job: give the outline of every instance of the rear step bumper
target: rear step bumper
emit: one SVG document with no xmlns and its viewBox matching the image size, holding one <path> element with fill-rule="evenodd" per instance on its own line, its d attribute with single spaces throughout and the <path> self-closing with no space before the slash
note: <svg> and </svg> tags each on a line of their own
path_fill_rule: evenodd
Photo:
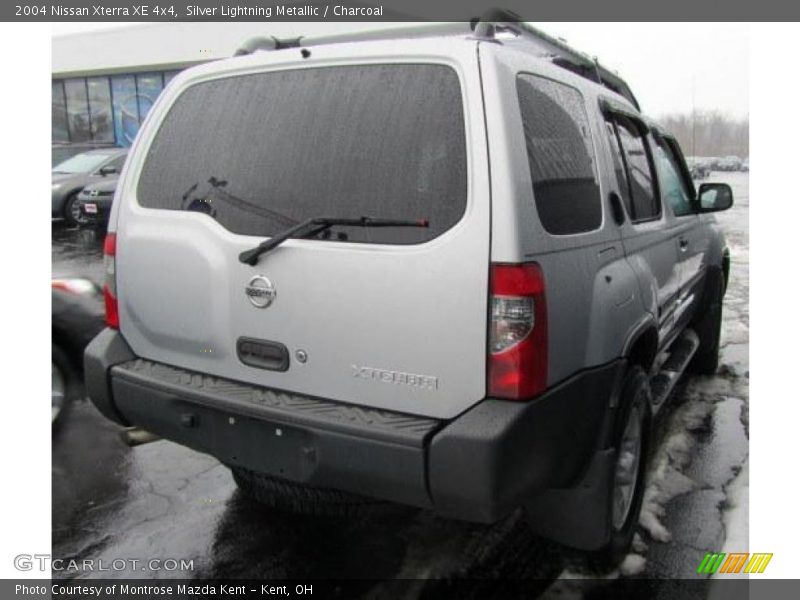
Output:
<svg viewBox="0 0 800 600">
<path fill-rule="evenodd" d="M 608 443 L 613 401 L 624 367 L 622 360 L 578 374 L 530 403 L 486 399 L 453 420 L 447 421 L 373 409 L 278 391 L 200 374 L 135 357 L 118 331 L 106 329 L 88 346 L 84 360 L 88 396 L 105 416 L 123 425 L 136 425 L 163 437 L 211 454 L 222 462 L 313 486 L 333 488 L 435 510 L 446 516 L 489 523 L 524 505 L 541 490 L 552 488 L 586 487 L 584 475 Z"/>
</svg>

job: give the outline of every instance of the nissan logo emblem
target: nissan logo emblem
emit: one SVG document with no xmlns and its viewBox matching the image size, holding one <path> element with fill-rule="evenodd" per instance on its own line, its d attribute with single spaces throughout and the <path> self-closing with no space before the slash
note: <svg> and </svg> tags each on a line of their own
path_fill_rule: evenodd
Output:
<svg viewBox="0 0 800 600">
<path fill-rule="evenodd" d="M 270 280 L 264 276 L 260 275 L 252 277 L 245 287 L 245 293 L 251 303 L 258 308 L 265 308 L 270 306 L 276 298 L 276 292 L 275 288 Z"/>
</svg>

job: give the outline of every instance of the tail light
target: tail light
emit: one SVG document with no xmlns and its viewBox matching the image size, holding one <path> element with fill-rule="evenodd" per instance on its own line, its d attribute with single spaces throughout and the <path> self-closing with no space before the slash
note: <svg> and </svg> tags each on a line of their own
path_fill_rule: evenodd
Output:
<svg viewBox="0 0 800 600">
<path fill-rule="evenodd" d="M 103 292 L 105 307 L 106 324 L 110 327 L 115 329 L 119 329 L 119 321 L 115 271 L 116 241 L 116 233 L 109 233 L 106 237 L 104 243 L 104 268 L 105 276 L 103 288 Z"/>
<path fill-rule="evenodd" d="M 544 279 L 539 265 L 535 263 L 519 264 L 492 264 L 491 269 L 491 279 L 488 387 L 489 396 L 523 401 L 546 390 L 548 363 L 547 348 L 548 344 L 546 303 Z"/>
</svg>

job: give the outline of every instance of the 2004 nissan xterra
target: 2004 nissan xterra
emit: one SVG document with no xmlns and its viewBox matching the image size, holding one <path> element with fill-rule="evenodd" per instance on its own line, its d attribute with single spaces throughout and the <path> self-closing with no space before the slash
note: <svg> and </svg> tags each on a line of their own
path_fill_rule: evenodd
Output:
<svg viewBox="0 0 800 600">
<path fill-rule="evenodd" d="M 382 499 L 427 508 L 447 517 L 490 523 L 521 509 L 536 533 L 616 560 L 629 547 L 642 503 L 645 460 L 652 421 L 683 372 L 712 373 L 716 370 L 722 304 L 730 257 L 712 213 L 732 205 L 730 187 L 706 183 L 696 192 L 676 139 L 640 114 L 635 97 L 621 78 L 554 39 L 498 13 L 480 20 L 471 33 L 446 26 L 416 35 L 298 45 L 264 51 L 254 42 L 237 57 L 184 70 L 162 93 L 138 136 L 119 182 L 105 244 L 107 329 L 89 346 L 85 357 L 88 394 L 105 416 L 211 454 L 230 467 L 240 488 L 273 505 L 324 513 Z"/>
</svg>

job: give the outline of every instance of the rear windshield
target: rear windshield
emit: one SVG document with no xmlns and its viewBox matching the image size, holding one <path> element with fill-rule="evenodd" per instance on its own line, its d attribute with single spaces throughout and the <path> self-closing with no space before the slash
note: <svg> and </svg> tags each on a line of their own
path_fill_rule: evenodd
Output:
<svg viewBox="0 0 800 600">
<path fill-rule="evenodd" d="M 414 64 L 316 68 L 232 77 L 193 85 L 176 100 L 152 141 L 138 185 L 138 202 L 148 208 L 203 212 L 234 233 L 262 236 L 271 236 L 311 217 L 370 217 L 429 220 L 430 228 L 383 228 L 335 227 L 332 239 L 377 243 L 410 244 L 431 240 L 458 222 L 466 209 L 466 155 L 462 98 L 458 77 L 449 66 Z"/>
</svg>

